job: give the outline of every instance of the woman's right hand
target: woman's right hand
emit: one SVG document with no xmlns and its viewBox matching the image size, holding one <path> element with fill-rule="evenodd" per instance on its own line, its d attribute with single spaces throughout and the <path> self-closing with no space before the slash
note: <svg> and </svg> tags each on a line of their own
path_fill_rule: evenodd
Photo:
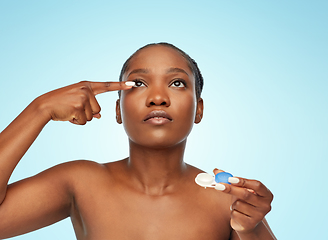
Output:
<svg viewBox="0 0 328 240">
<path fill-rule="evenodd" d="M 63 208 L 57 206 L 67 205 L 67 194 L 65 193 L 63 198 L 53 201 L 57 194 L 50 201 L 49 194 L 44 194 L 45 189 L 53 188 L 53 185 L 47 185 L 46 181 L 38 181 L 37 185 L 33 183 L 25 184 L 27 182 L 34 182 L 34 180 L 21 182 L 20 187 L 15 187 L 11 189 L 20 189 L 19 191 L 13 190 L 8 196 L 7 191 L 8 181 L 17 164 L 45 126 L 49 120 L 62 121 L 69 121 L 72 123 L 82 125 L 94 118 L 100 118 L 100 107 L 95 97 L 98 94 L 110 91 L 125 90 L 132 88 L 123 82 L 94 82 L 82 81 L 82 82 L 67 86 L 47 93 L 37 98 L 25 108 L 23 112 L 6 128 L 0 134 L 0 217 L 0 239 L 5 234 L 3 229 L 9 230 L 11 226 L 15 231 L 20 228 L 12 225 L 8 219 L 12 216 L 17 217 L 18 213 L 24 214 L 26 209 L 32 209 L 39 208 L 33 203 L 37 203 L 39 207 L 42 198 L 49 209 L 55 207 L 54 215 Z M 39 226 L 44 226 L 42 216 L 50 215 L 46 210 L 36 213 L 42 219 L 38 222 Z M 24 199 L 24 203 L 18 211 L 14 215 L 13 213 L 22 199 Z M 62 180 L 63 185 L 58 186 L 56 189 L 64 190 L 64 184 Z M 40 193 L 38 196 L 32 196 L 31 192 Z M 8 225 L 3 224 L 2 218 L 7 220 Z M 32 230 L 35 222 L 31 221 L 30 225 Z M 31 197 L 29 201 L 26 200 L 26 194 Z M 25 214 L 21 219 L 28 219 Z M 49 201 L 53 202 L 52 207 L 49 205 Z M 10 218 L 15 223 L 16 219 Z M 8 216 L 3 213 L 10 213 Z M 23 226 L 29 222 L 24 222 Z M 4 199 L 11 199 L 7 201 Z M 32 213 L 26 214 L 31 215 Z"/>
<path fill-rule="evenodd" d="M 131 86 L 127 86 L 124 82 L 95 82 L 83 81 L 78 83 L 55 90 L 42 95 L 35 100 L 42 112 L 49 120 L 60 121 L 69 121 L 74 124 L 83 125 L 88 121 L 90 121 L 94 118 L 100 118 L 100 111 L 101 109 L 95 97 L 98 94 L 110 91 L 127 90 L 131 88 Z"/>
</svg>

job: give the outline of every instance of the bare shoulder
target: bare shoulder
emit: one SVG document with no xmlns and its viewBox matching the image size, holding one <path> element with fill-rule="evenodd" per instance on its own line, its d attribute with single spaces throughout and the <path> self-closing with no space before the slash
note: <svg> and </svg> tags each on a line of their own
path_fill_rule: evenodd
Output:
<svg viewBox="0 0 328 240">
<path fill-rule="evenodd" d="M 43 185 L 45 186 L 50 185 L 57 186 L 56 190 L 59 190 L 58 187 L 60 184 L 62 190 L 66 189 L 67 192 L 68 188 L 74 184 L 76 179 L 82 175 L 87 175 L 94 174 L 98 173 L 102 171 L 103 165 L 92 161 L 82 160 L 78 160 L 76 161 L 72 161 L 59 164 L 43 171 L 35 175 L 30 177 L 13 183 L 8 186 L 9 189 L 16 188 L 23 188 L 26 186 L 33 186 L 37 187 Z"/>
<path fill-rule="evenodd" d="M 36 175 L 36 177 L 40 177 L 50 175 L 54 175 L 58 179 L 60 179 L 70 181 L 77 177 L 81 177 L 79 176 L 83 175 L 86 177 L 93 175 L 96 175 L 105 170 L 104 164 L 100 164 L 96 162 L 88 160 L 74 160 L 76 161 L 71 161 L 59 164 L 48 169 Z"/>
<path fill-rule="evenodd" d="M 192 165 L 188 164 L 186 164 L 187 168 L 187 171 L 191 174 L 196 176 L 197 174 L 205 172 L 204 170 L 203 172 L 203 170 L 196 167 Z"/>
<path fill-rule="evenodd" d="M 189 206 L 191 212 L 193 212 L 193 219 L 202 219 L 202 222 L 198 225 L 204 224 L 204 226 L 208 226 L 208 232 L 212 232 L 216 239 L 228 239 L 230 235 L 232 230 L 230 226 L 230 207 L 232 202 L 231 196 L 220 191 L 218 191 L 212 188 L 205 188 L 198 185 L 195 181 L 196 176 L 200 173 L 206 172 L 194 166 L 188 165 L 187 170 L 188 174 L 187 175 L 185 193 L 188 200 L 186 205 Z"/>
<path fill-rule="evenodd" d="M 98 163 L 94 161 L 90 160 L 74 160 L 76 161 L 71 161 L 60 164 L 54 167 L 53 168 L 59 171 L 66 171 L 71 173 L 72 174 L 95 174 L 105 170 L 105 168 L 104 164 Z"/>
<path fill-rule="evenodd" d="M 71 215 L 72 204 L 77 196 L 84 197 L 88 191 L 96 186 L 97 179 L 104 179 L 105 166 L 91 161 L 73 161 L 57 165 L 42 172 L 36 175 L 16 182 L 11 184 L 7 187 L 6 197 L 0 207 L 0 238 L 6 238 L 29 232 L 49 225 L 61 220 Z"/>
<path fill-rule="evenodd" d="M 198 168 L 188 164 L 188 176 L 187 180 L 190 185 L 191 190 L 190 194 L 197 195 L 199 199 L 202 203 L 206 203 L 204 205 L 205 208 L 205 205 L 211 208 L 215 206 L 216 208 L 220 208 L 223 214 L 227 216 L 230 214 L 231 196 L 220 191 L 218 191 L 212 188 L 205 188 L 198 185 L 195 181 L 196 176 L 200 173 L 206 172 Z"/>
<path fill-rule="evenodd" d="M 73 160 L 75 161 L 71 161 L 59 164 L 45 171 L 52 171 L 60 173 L 61 172 L 68 172 L 74 176 L 74 174 L 84 174 L 91 175 L 98 174 L 102 172 L 107 174 L 109 170 L 115 168 L 118 164 L 124 160 L 106 163 L 100 163 L 90 160 Z"/>
<path fill-rule="evenodd" d="M 104 163 L 104 164 L 89 160 L 76 160 L 74 161 L 66 162 L 55 166 L 39 174 L 54 174 L 58 178 L 62 178 L 62 180 L 67 182 L 67 184 L 71 187 L 73 191 L 80 186 L 83 186 L 85 190 L 87 186 L 93 186 L 93 188 L 102 182 L 106 182 L 106 184 L 113 180 L 113 176 L 112 176 L 111 172 L 115 172 L 114 168 L 117 168 L 118 162 Z"/>
</svg>

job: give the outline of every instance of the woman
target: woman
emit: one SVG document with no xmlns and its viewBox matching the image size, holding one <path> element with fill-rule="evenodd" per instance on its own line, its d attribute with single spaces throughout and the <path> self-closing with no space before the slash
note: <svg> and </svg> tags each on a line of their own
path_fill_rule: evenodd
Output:
<svg viewBox="0 0 328 240">
<path fill-rule="evenodd" d="M 195 184 L 194 178 L 202 171 L 185 163 L 183 157 L 187 138 L 194 124 L 201 121 L 203 113 L 203 101 L 200 95 L 202 87 L 202 78 L 196 63 L 184 52 L 170 44 L 162 43 L 148 45 L 140 49 L 127 60 L 123 67 L 120 78 L 121 82 L 82 82 L 49 92 L 35 99 L 0 135 L 0 233 L 0 238 L 6 238 L 25 233 L 54 223 L 70 216 L 78 239 L 231 239 L 275 239 L 264 218 L 271 208 L 272 194 L 261 182 L 240 178 L 230 178 L 231 184 L 218 184 L 216 190 L 202 188 Z M 101 164 L 90 161 L 74 161 L 58 165 L 32 177 L 7 186 L 10 175 L 19 161 L 43 128 L 50 120 L 65 121 L 82 125 L 94 118 L 100 118 L 100 107 L 95 97 L 99 93 L 120 90 L 116 111 L 117 123 L 123 124 L 129 139 L 130 153 L 128 158 L 119 161 Z M 126 83 L 134 82 L 134 87 L 126 85 Z M 220 172 L 216 169 L 214 173 Z"/>
</svg>

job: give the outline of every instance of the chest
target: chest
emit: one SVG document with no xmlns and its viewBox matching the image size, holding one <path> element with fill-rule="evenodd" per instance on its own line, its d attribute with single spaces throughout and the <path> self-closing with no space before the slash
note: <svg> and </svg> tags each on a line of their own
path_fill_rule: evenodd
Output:
<svg viewBox="0 0 328 240">
<path fill-rule="evenodd" d="M 220 204 L 220 200 L 216 201 L 207 201 L 204 205 L 203 196 L 195 195 L 191 196 L 181 194 L 164 196 L 147 196 L 124 191 L 113 191 L 102 191 L 84 196 L 77 199 L 76 205 L 72 214 L 72 220 L 78 239 L 146 239 L 158 240 L 165 239 L 205 239 L 212 240 L 229 239 L 230 233 L 229 217 L 224 205 Z"/>
</svg>

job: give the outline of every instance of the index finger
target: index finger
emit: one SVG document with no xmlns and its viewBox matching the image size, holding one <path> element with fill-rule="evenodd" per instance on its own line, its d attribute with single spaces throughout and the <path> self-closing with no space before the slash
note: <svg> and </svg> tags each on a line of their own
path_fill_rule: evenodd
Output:
<svg viewBox="0 0 328 240">
<path fill-rule="evenodd" d="M 236 177 L 231 177 L 230 179 L 229 177 L 229 182 L 233 185 L 227 186 L 226 185 L 227 188 L 225 192 L 229 192 L 231 194 L 236 195 L 245 194 L 245 191 L 241 191 L 241 189 L 244 189 L 251 193 L 254 193 L 259 196 L 270 199 L 274 197 L 273 196 L 271 192 L 264 184 L 259 181 Z M 234 188 L 237 187 L 239 188 Z"/>
<path fill-rule="evenodd" d="M 94 95 L 95 95 L 110 91 L 125 90 L 131 89 L 132 87 L 125 84 L 127 82 L 123 81 L 125 82 L 90 82 L 90 86 Z"/>
</svg>

